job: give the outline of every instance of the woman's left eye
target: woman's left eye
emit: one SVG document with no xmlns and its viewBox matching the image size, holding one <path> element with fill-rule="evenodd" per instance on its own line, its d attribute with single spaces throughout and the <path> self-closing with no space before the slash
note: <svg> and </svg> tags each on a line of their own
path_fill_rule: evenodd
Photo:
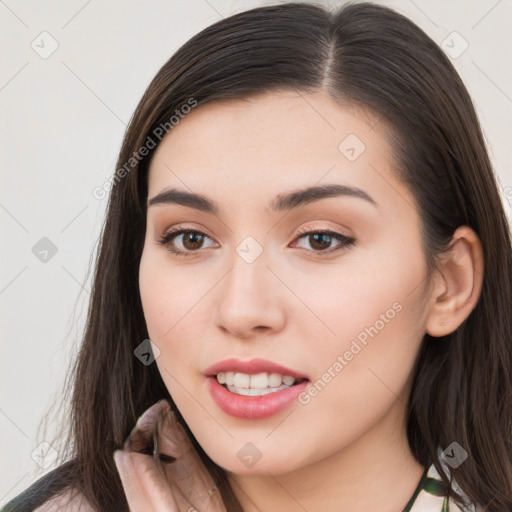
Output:
<svg viewBox="0 0 512 512">
<path fill-rule="evenodd" d="M 158 241 L 159 244 L 165 246 L 169 252 L 178 256 L 192 256 L 198 253 L 202 246 L 205 240 L 212 240 L 209 236 L 200 231 L 178 227 L 178 228 L 163 235 Z M 316 230 L 300 230 L 298 235 L 295 240 L 307 240 L 312 252 L 320 254 L 329 254 L 355 244 L 355 239 L 327 229 L 318 229 Z M 334 248 L 330 247 L 333 241 L 337 241 L 338 245 Z M 178 241 L 181 247 L 176 247 L 175 242 Z"/>
<path fill-rule="evenodd" d="M 354 245 L 356 241 L 353 237 L 349 237 L 340 233 L 326 229 L 318 229 L 316 230 L 300 230 L 297 240 L 303 239 L 307 241 L 310 247 L 314 249 L 313 253 L 325 254 L 329 254 L 348 247 Z M 330 247 L 333 241 L 337 241 L 338 245 L 334 248 Z"/>
</svg>

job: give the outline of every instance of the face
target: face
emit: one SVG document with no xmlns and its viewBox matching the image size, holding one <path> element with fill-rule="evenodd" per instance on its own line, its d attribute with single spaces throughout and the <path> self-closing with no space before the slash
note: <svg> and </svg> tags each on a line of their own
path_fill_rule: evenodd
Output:
<svg viewBox="0 0 512 512">
<path fill-rule="evenodd" d="M 299 469 L 378 439 L 384 442 L 390 431 L 402 431 L 413 366 L 424 334 L 428 303 L 427 270 L 420 237 L 420 222 L 413 195 L 396 177 L 385 124 L 366 113 L 335 103 L 326 93 L 302 94 L 282 92 L 200 106 L 188 114 L 162 141 L 150 163 L 147 226 L 139 280 L 143 308 L 150 338 L 161 352 L 155 361 L 172 398 L 200 444 L 215 463 L 236 474 L 278 474 Z M 311 187 L 325 187 L 319 192 L 300 193 Z M 184 194 L 198 194 L 208 201 L 194 200 Z M 246 396 L 254 386 L 259 396 Z M 173 190 L 183 194 L 161 194 Z"/>
</svg>

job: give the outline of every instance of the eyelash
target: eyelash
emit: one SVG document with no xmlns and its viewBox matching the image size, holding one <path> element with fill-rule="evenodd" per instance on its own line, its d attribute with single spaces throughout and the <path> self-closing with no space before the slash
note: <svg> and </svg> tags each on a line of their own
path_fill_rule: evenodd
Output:
<svg viewBox="0 0 512 512">
<path fill-rule="evenodd" d="M 355 245 L 356 239 L 349 237 L 328 229 L 313 229 L 301 228 L 298 233 L 296 239 L 304 238 L 306 235 L 315 234 L 325 234 L 330 236 L 341 243 L 337 248 L 323 251 L 309 251 L 321 257 L 325 254 L 330 254 L 337 251 L 344 250 L 354 245 Z M 165 234 L 158 240 L 158 244 L 162 245 L 171 253 L 177 256 L 184 257 L 195 256 L 200 251 L 193 251 L 187 252 L 175 249 L 170 245 L 172 240 L 183 233 L 192 233 L 199 234 L 205 237 L 210 238 L 210 237 L 201 231 L 188 228 L 183 228 L 180 226 Z"/>
</svg>

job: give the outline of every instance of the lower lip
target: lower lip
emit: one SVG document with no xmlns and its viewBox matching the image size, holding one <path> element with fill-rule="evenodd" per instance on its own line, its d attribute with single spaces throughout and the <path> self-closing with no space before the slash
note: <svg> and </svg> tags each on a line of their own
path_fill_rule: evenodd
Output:
<svg viewBox="0 0 512 512">
<path fill-rule="evenodd" d="M 207 385 L 210 393 L 217 405 L 226 413 L 237 418 L 248 419 L 262 419 L 270 417 L 280 412 L 288 407 L 305 389 L 310 381 L 307 380 L 283 390 L 274 392 L 261 396 L 251 396 L 239 395 L 229 391 L 217 381 L 217 377 L 209 377 Z"/>
</svg>

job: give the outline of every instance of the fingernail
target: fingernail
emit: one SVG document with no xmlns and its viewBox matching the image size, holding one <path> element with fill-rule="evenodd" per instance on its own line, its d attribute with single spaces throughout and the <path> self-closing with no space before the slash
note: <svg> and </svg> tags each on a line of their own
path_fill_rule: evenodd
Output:
<svg viewBox="0 0 512 512">
<path fill-rule="evenodd" d="M 157 402 L 157 405 L 158 403 L 160 407 L 167 409 L 170 409 L 170 405 L 168 401 L 166 399 L 162 399 Z"/>
<path fill-rule="evenodd" d="M 154 422 L 158 414 L 160 407 L 158 403 L 156 403 L 144 411 L 137 421 L 137 426 L 142 427 L 149 423 Z"/>
</svg>

